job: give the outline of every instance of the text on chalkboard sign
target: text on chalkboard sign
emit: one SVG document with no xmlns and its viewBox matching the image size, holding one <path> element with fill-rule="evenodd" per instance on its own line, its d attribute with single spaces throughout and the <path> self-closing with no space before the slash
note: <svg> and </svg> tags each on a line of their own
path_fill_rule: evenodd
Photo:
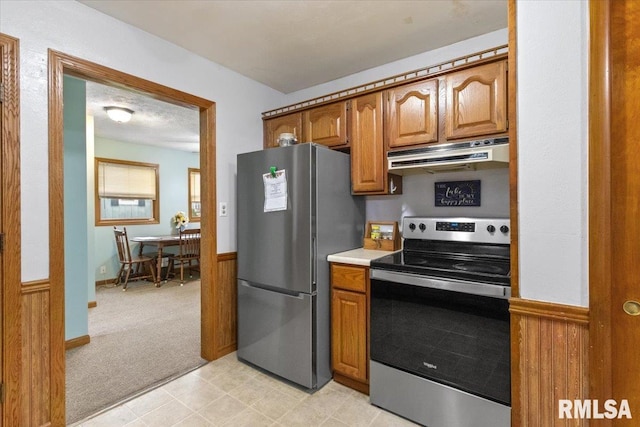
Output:
<svg viewBox="0 0 640 427">
<path fill-rule="evenodd" d="M 481 180 L 470 180 L 466 181 L 436 182 L 435 185 L 435 206 L 445 206 L 449 207 L 462 206 L 481 206 Z"/>
</svg>

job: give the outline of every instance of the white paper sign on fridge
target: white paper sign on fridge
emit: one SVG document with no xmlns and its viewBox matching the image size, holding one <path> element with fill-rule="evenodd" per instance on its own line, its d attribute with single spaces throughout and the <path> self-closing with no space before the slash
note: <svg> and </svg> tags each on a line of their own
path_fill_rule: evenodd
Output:
<svg viewBox="0 0 640 427">
<path fill-rule="evenodd" d="M 274 174 L 270 173 L 263 174 L 264 189 L 265 193 L 264 212 L 269 212 L 285 210 L 287 209 L 287 183 L 285 170 L 277 170 Z"/>
</svg>

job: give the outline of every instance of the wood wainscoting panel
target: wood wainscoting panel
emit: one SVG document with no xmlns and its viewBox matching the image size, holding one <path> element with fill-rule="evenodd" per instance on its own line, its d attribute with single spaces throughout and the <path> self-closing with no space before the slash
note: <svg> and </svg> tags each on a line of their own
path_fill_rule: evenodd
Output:
<svg viewBox="0 0 640 427">
<path fill-rule="evenodd" d="M 237 350 L 237 253 L 233 253 L 228 253 L 218 254 L 217 284 L 217 293 L 219 300 L 219 310 L 217 310 L 218 319 L 217 323 L 218 327 L 218 347 L 216 353 L 219 357 Z"/>
<path fill-rule="evenodd" d="M 519 358 L 512 358 L 515 366 L 512 366 L 512 426 L 522 427 L 535 426 L 587 426 L 589 421 L 573 419 L 560 419 L 559 414 L 559 399 L 586 399 L 588 395 L 588 308 L 510 298 L 512 354 L 519 353 Z"/>
<path fill-rule="evenodd" d="M 23 284 L 22 309 L 23 318 L 22 323 L 22 425 L 37 426 L 49 425 L 51 421 L 51 379 L 50 358 L 51 354 L 50 343 L 50 288 L 42 281 Z"/>
</svg>

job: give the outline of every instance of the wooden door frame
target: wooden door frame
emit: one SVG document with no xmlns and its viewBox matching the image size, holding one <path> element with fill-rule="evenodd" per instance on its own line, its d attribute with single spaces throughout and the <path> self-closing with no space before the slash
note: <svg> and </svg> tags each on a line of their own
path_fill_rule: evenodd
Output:
<svg viewBox="0 0 640 427">
<path fill-rule="evenodd" d="M 510 232 L 511 236 L 510 249 L 511 292 L 513 300 L 519 298 L 519 223 L 518 200 L 518 151 L 517 128 L 517 0 L 508 0 L 508 90 L 508 102 L 509 144 L 509 168 Z M 521 397 L 522 383 L 522 373 L 520 367 L 520 323 L 513 320 L 513 314 L 510 314 L 511 321 L 510 325 L 511 385 L 512 416 L 511 425 L 516 427 L 521 425 L 522 407 Z"/>
<path fill-rule="evenodd" d="M 589 398 L 603 400 L 613 398 L 612 380 L 611 303 L 611 249 L 612 245 L 611 232 L 611 155 L 610 151 L 611 119 L 611 88 L 610 35 L 611 31 L 610 18 L 610 0 L 590 1 L 589 7 L 590 31 L 589 89 L 589 308 L 590 315 L 589 340 Z M 600 420 L 597 425 L 612 425 L 611 420 Z"/>
<path fill-rule="evenodd" d="M 1 326 L 2 353 L 0 357 L 5 398 L 1 411 L 0 424 L 9 426 L 22 424 L 20 419 L 22 402 L 21 391 L 22 353 L 21 326 L 22 314 L 21 291 L 21 260 L 20 163 L 19 57 L 19 40 L 0 33 L 0 46 L 2 46 L 2 64 L 0 68 L 4 87 L 4 99 L 0 106 L 1 151 L 0 166 L 2 172 L 0 199 L 1 231 L 4 235 L 3 253 L 0 259 L 1 266 L 0 270 Z"/>
<path fill-rule="evenodd" d="M 215 103 L 205 99 L 116 70 L 50 49 L 48 57 L 49 69 L 49 241 L 50 298 L 51 376 L 51 425 L 65 425 L 65 347 L 64 324 L 64 246 L 63 157 L 63 75 L 69 75 L 82 79 L 138 92 L 159 100 L 186 107 L 198 107 L 200 114 L 200 156 L 202 213 L 201 222 L 202 235 L 201 246 L 202 253 L 201 266 L 201 355 L 204 359 L 213 360 L 218 357 L 216 325 L 217 319 L 215 302 L 219 300 L 214 282 L 217 277 L 216 182 Z"/>
</svg>

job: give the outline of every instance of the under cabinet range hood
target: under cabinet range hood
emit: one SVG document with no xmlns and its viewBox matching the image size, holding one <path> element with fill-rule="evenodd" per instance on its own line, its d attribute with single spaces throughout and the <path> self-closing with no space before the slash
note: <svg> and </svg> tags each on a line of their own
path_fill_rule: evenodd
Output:
<svg viewBox="0 0 640 427">
<path fill-rule="evenodd" d="M 446 171 L 469 170 L 488 168 L 508 167 L 509 157 L 509 142 L 507 137 L 451 143 L 437 144 L 429 147 L 387 152 L 388 168 L 389 172 L 401 175 L 415 173 Z"/>
</svg>

